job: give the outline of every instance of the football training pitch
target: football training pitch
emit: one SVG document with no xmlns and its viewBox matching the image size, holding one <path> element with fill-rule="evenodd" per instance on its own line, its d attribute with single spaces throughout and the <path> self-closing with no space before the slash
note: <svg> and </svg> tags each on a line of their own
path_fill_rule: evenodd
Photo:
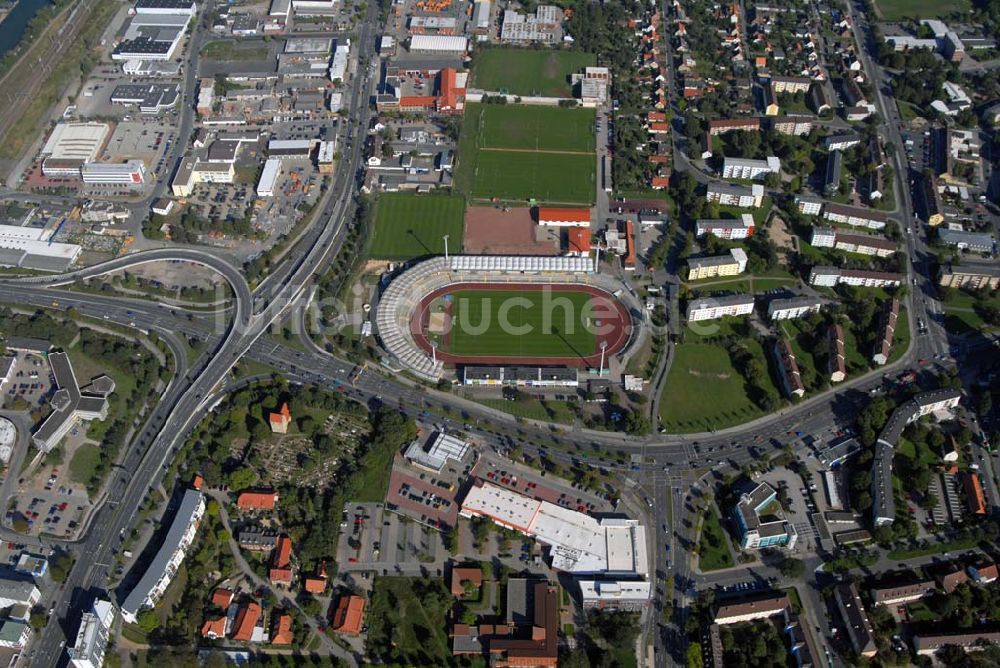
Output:
<svg viewBox="0 0 1000 668">
<path fill-rule="evenodd" d="M 469 104 L 464 117 L 456 176 L 457 186 L 476 199 L 486 200 L 494 198 L 509 201 L 535 200 L 548 203 L 591 204 L 595 196 L 596 172 L 594 114 L 593 110 L 519 106 Z"/>
<path fill-rule="evenodd" d="M 584 357 L 594 354 L 596 335 L 585 325 L 583 317 L 589 312 L 591 295 L 585 292 L 566 291 L 555 293 L 549 299 L 540 291 L 527 292 L 500 290 L 461 290 L 450 294 L 452 326 L 446 351 L 457 355 L 529 357 Z M 545 303 L 561 299 L 559 307 Z"/>
<path fill-rule="evenodd" d="M 513 95 L 529 96 L 572 97 L 572 90 L 569 80 L 570 75 L 581 71 L 584 67 L 596 65 L 596 58 L 593 54 L 571 51 L 520 49 L 488 49 L 476 55 L 473 71 L 473 83 L 475 87 L 486 91 L 503 92 Z"/>
<path fill-rule="evenodd" d="M 406 260 L 427 255 L 443 255 L 445 250 L 443 236 L 449 235 L 448 250 L 456 253 L 461 251 L 464 227 L 464 200 L 461 196 L 423 195 L 399 193 L 388 193 L 380 196 L 376 208 L 373 240 L 368 254 L 371 258 L 391 260 Z"/>
</svg>

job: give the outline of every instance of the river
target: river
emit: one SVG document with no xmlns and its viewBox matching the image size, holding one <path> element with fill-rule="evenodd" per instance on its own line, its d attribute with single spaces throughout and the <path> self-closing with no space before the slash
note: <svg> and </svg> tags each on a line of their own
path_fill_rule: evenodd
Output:
<svg viewBox="0 0 1000 668">
<path fill-rule="evenodd" d="M 51 0 L 19 0 L 13 9 L 0 24 L 0 59 L 9 51 L 17 46 L 29 22 L 35 17 L 39 10 L 51 4 Z"/>
</svg>

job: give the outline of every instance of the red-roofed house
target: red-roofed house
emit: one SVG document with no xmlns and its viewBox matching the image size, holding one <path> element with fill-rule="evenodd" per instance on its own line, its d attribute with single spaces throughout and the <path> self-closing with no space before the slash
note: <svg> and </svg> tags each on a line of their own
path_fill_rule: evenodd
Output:
<svg viewBox="0 0 1000 668">
<path fill-rule="evenodd" d="M 214 619 L 206 619 L 201 629 L 201 633 L 202 637 L 212 639 L 221 638 L 225 636 L 226 624 L 226 616 L 221 616 Z"/>
<path fill-rule="evenodd" d="M 253 636 L 253 632 L 261 616 L 261 608 L 259 604 L 255 602 L 251 602 L 241 607 L 237 615 L 234 624 L 234 629 L 231 637 L 232 640 L 248 642 L 252 640 Z"/>
<path fill-rule="evenodd" d="M 228 608 L 232 602 L 234 597 L 234 592 L 224 588 L 218 588 L 213 591 L 211 598 L 212 604 L 224 610 Z"/>
<path fill-rule="evenodd" d="M 325 561 L 321 561 L 317 575 L 304 578 L 304 588 L 307 592 L 315 594 L 323 594 L 326 589 L 328 581 L 326 570 Z"/>
<path fill-rule="evenodd" d="M 292 574 L 290 566 L 290 561 L 292 545 L 290 539 L 287 535 L 283 535 L 278 538 L 278 542 L 275 549 L 269 576 L 272 584 L 290 584 L 292 579 Z"/>
<path fill-rule="evenodd" d="M 291 414 L 287 403 L 283 403 L 278 413 L 273 412 L 269 413 L 269 419 L 270 427 L 273 433 L 286 434 L 291 421 Z"/>
<path fill-rule="evenodd" d="M 654 176 L 651 180 L 651 187 L 657 190 L 664 189 L 669 187 L 669 177 L 665 176 Z"/>
<path fill-rule="evenodd" d="M 623 263 L 625 271 L 634 271 L 636 267 L 637 256 L 634 229 L 634 224 L 630 219 L 625 222 L 626 248 L 626 254 Z"/>
<path fill-rule="evenodd" d="M 567 229 L 567 255 L 584 257 L 589 256 L 591 248 L 591 232 L 589 227 L 574 226 Z"/>
<path fill-rule="evenodd" d="M 364 612 L 366 602 L 364 598 L 357 596 L 341 596 L 333 616 L 332 629 L 340 633 L 351 635 L 359 635 L 363 626 Z"/>
<path fill-rule="evenodd" d="M 279 614 L 275 623 L 271 640 L 271 644 L 278 645 L 288 645 L 292 643 L 294 639 L 294 635 L 292 631 L 292 619 L 290 615 L 286 614 Z"/>
<path fill-rule="evenodd" d="M 465 104 L 465 94 L 466 90 L 464 86 L 459 86 L 458 79 L 458 72 L 453 68 L 443 68 L 439 74 L 439 94 L 436 100 L 437 111 L 444 113 L 448 112 L 455 113 L 463 113 Z"/>
<path fill-rule="evenodd" d="M 978 473 L 972 471 L 964 475 L 964 485 L 966 493 L 968 507 L 971 513 L 981 515 L 986 514 L 987 510 L 982 488 Z"/>
<path fill-rule="evenodd" d="M 203 477 L 197 474 L 196 473 L 192 481 L 192 487 L 196 490 L 201 490 L 204 482 Z"/>
<path fill-rule="evenodd" d="M 590 226 L 591 216 L 590 210 L 585 208 L 569 208 L 547 207 L 539 207 L 537 211 L 538 215 L 538 224 L 541 225 L 567 227 L 580 226 Z"/>
<path fill-rule="evenodd" d="M 278 500 L 278 494 L 276 491 L 262 492 L 246 491 L 240 493 L 237 498 L 237 505 L 240 510 L 273 510 Z"/>
</svg>

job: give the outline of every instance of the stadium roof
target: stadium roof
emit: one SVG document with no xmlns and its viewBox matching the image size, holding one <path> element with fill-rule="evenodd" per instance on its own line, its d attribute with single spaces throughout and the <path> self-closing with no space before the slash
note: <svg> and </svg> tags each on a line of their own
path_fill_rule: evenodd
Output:
<svg viewBox="0 0 1000 668">
<path fill-rule="evenodd" d="M 585 257 L 546 257 L 524 256 L 484 256 L 463 255 L 450 257 L 451 271 L 483 271 L 506 272 L 557 272 L 580 273 L 594 273 L 594 263 L 592 259 Z"/>
</svg>

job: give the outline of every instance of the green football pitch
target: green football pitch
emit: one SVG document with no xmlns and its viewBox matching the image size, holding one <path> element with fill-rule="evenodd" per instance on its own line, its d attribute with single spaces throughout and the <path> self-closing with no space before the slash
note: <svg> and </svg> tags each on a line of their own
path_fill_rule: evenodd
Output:
<svg viewBox="0 0 1000 668">
<path fill-rule="evenodd" d="M 461 196 L 421 195 L 402 193 L 387 193 L 379 197 L 376 207 L 374 234 L 368 255 L 372 258 L 391 260 L 406 260 L 427 255 L 444 255 L 444 234 L 449 236 L 448 247 L 450 252 L 461 252 L 464 228 L 464 200 Z"/>
<path fill-rule="evenodd" d="M 496 198 L 508 201 L 532 200 L 555 204 L 593 204 L 596 192 L 596 172 L 594 114 L 593 110 L 509 105 L 469 104 L 464 116 L 455 175 L 457 188 L 476 199 L 485 200 Z"/>
<path fill-rule="evenodd" d="M 595 148 L 595 111 L 591 109 L 568 109 L 553 107 L 506 105 L 486 105 L 481 108 L 481 115 L 478 120 L 479 148 L 500 149 L 523 149 L 544 151 L 593 152 Z"/>
<path fill-rule="evenodd" d="M 586 292 L 562 291 L 546 293 L 538 291 L 488 290 L 459 290 L 450 294 L 452 326 L 447 347 L 442 349 L 456 355 L 530 357 L 585 357 L 595 353 L 596 338 L 586 325 L 592 296 Z"/>
<path fill-rule="evenodd" d="M 572 97 L 570 74 L 581 72 L 584 67 L 596 65 L 596 57 L 592 54 L 575 51 L 567 51 L 548 49 L 488 49 L 476 54 L 473 69 L 473 85 L 481 90 L 525 96 L 536 95 L 555 97 Z"/>
</svg>

